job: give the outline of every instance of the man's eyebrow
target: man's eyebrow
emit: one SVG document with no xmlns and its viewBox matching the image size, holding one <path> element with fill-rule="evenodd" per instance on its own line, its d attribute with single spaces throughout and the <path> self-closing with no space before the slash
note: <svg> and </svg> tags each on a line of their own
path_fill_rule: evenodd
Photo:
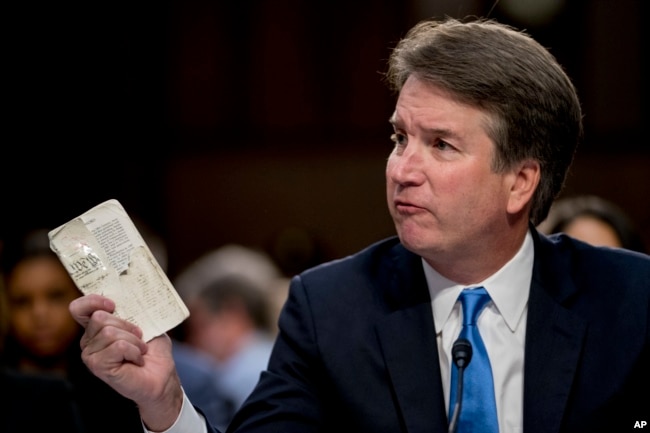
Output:
<svg viewBox="0 0 650 433">
<path fill-rule="evenodd" d="M 429 134 L 442 137 L 449 138 L 456 138 L 460 136 L 452 130 L 445 128 L 425 128 L 424 131 Z M 398 126 L 400 122 L 394 114 L 388 118 L 388 122 L 394 126 Z"/>
<path fill-rule="evenodd" d="M 445 128 L 428 128 L 430 129 L 425 129 L 426 132 L 437 136 L 450 138 L 448 137 L 458 137 L 458 134 L 452 130 Z"/>
</svg>

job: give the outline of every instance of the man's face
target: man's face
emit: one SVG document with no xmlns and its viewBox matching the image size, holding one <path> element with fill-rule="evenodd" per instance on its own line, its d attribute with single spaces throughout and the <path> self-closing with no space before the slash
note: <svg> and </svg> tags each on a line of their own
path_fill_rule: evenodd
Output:
<svg viewBox="0 0 650 433">
<path fill-rule="evenodd" d="M 478 254 L 485 253 L 487 246 L 503 233 L 508 224 L 508 206 L 509 194 L 516 177 L 512 172 L 496 173 L 490 168 L 495 148 L 485 129 L 489 119 L 486 113 L 477 108 L 459 103 L 439 88 L 411 76 L 401 90 L 391 122 L 394 127 L 395 146 L 387 162 L 386 170 L 388 206 L 399 236 L 406 248 L 422 256 L 434 266 L 469 258 L 474 250 Z"/>
</svg>

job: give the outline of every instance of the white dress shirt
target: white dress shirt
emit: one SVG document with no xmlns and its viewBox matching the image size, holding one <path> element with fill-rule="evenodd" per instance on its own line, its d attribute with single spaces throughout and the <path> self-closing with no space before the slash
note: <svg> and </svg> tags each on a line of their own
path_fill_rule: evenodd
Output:
<svg viewBox="0 0 650 433">
<path fill-rule="evenodd" d="M 198 413 L 183 390 L 184 394 L 184 398 L 180 414 L 176 421 L 169 429 L 159 433 L 183 433 L 187 432 L 200 433 L 207 433 L 207 428 L 205 418 Z M 146 433 L 154 433 L 146 428 L 143 422 L 143 431 Z"/>
<path fill-rule="evenodd" d="M 480 314 L 477 324 L 490 358 L 493 375 L 500 433 L 523 433 L 523 378 L 525 333 L 527 314 L 527 306 L 532 275 L 534 252 L 532 236 L 528 232 L 520 249 L 515 256 L 498 271 L 487 279 L 471 287 L 484 286 L 492 300 Z M 437 333 L 437 343 L 440 356 L 440 368 L 445 396 L 445 401 L 448 412 L 451 363 L 451 350 L 454 342 L 459 335 L 462 323 L 462 309 L 457 300 L 460 293 L 465 287 L 443 277 L 423 260 L 423 266 L 432 301 L 433 316 Z M 201 433 L 207 432 L 204 419 L 194 408 L 189 400 L 185 397 L 180 416 L 172 427 L 163 433 L 180 433 L 189 431 Z M 150 433 L 145 427 L 144 432 Z"/>
<path fill-rule="evenodd" d="M 485 287 L 492 300 L 481 313 L 478 319 L 477 324 L 488 353 L 492 369 L 495 389 L 496 403 L 500 433 L 521 433 L 523 429 L 523 377 L 525 334 L 527 314 L 527 306 L 532 275 L 534 252 L 532 236 L 528 233 L 520 249 L 514 257 L 493 275 L 481 282 L 468 287 Z M 467 287 L 444 278 L 423 260 L 424 270 L 430 292 L 440 360 L 440 368 L 447 412 L 449 408 L 449 394 L 452 358 L 451 353 L 452 347 L 460 332 L 462 325 L 462 307 L 457 300 L 462 290 Z"/>
</svg>

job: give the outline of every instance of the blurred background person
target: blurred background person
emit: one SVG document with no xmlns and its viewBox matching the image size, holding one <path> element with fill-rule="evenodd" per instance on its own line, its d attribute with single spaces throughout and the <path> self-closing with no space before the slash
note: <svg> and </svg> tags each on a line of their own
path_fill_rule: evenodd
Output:
<svg viewBox="0 0 650 433">
<path fill-rule="evenodd" d="M 234 243 L 230 243 L 219 247 L 204 254 L 190 264 L 174 278 L 173 284 L 181 297 L 187 304 L 191 303 L 196 296 L 210 284 L 224 276 L 233 275 L 240 275 L 252 281 L 267 297 L 266 305 L 269 309 L 271 332 L 277 333 L 277 319 L 288 293 L 289 279 L 284 274 L 270 255 L 256 248 Z"/>
<path fill-rule="evenodd" d="M 6 343 L 6 362 L 15 369 L 20 371 L 46 373 L 66 377 L 71 363 L 80 350 L 75 344 L 79 336 L 79 327 L 68 312 L 68 304 L 81 294 L 54 253 L 50 250 L 46 230 L 37 230 L 28 234 L 16 244 L 7 244 L 3 260 L 6 291 L 7 297 L 9 326 Z"/>
<path fill-rule="evenodd" d="M 271 322 L 271 313 L 267 291 L 250 278 L 235 273 L 221 276 L 207 283 L 205 287 L 196 294 L 189 303 L 190 316 L 186 322 L 185 342 L 209 355 L 215 363 L 219 371 L 219 388 L 227 397 L 232 404 L 232 416 L 243 403 L 257 383 L 261 372 L 266 369 L 273 345 L 274 329 Z"/>
<path fill-rule="evenodd" d="M 182 384 L 188 396 L 193 399 L 200 408 L 202 412 L 211 422 L 214 426 L 224 430 L 229 423 L 233 413 L 234 404 L 225 391 L 221 389 L 219 370 L 211 357 L 194 347 L 172 336 L 173 340 L 172 351 L 177 370 Z"/>
<path fill-rule="evenodd" d="M 5 367 L 3 346 L 8 327 L 8 311 L 4 287 L 4 278 L 0 278 L 0 396 L 2 400 L 0 407 L 0 432 L 9 433 L 39 433 L 50 430 L 74 433 L 84 433 L 77 407 L 68 383 L 63 379 L 32 374 L 24 374 Z"/>
<path fill-rule="evenodd" d="M 90 433 L 109 432 L 138 432 L 139 417 L 135 403 L 121 396 L 89 372 L 81 360 L 80 338 L 83 330 L 72 318 L 68 309 L 69 303 L 81 294 L 58 258 L 50 249 L 47 229 L 35 229 L 6 239 L 2 251 L 2 268 L 3 286 L 7 312 L 7 327 L 2 349 L 2 367 L 12 379 L 20 375 L 36 378 L 49 377 L 53 388 L 64 389 L 60 396 L 64 402 L 68 391 L 79 414 L 83 430 Z M 31 413 L 30 417 L 45 416 L 36 411 Z M 21 387 L 21 392 L 29 393 L 28 388 Z M 27 385 L 29 380 L 21 380 Z M 107 409 L 111 415 L 106 417 Z M 22 394 L 28 400 L 28 395 Z"/>
<path fill-rule="evenodd" d="M 572 237 L 594 245 L 617 247 L 647 253 L 647 250 L 639 230 L 628 215 L 621 207 L 610 201 L 595 195 L 576 195 L 560 199 L 553 204 L 548 216 L 538 227 L 543 233 L 548 234 L 563 232 Z"/>
<path fill-rule="evenodd" d="M 235 243 L 230 243 L 208 251 L 192 262 L 173 280 L 173 284 L 190 311 L 188 319 L 170 333 L 174 339 L 173 354 L 177 365 L 185 351 L 196 350 L 208 357 L 217 370 L 217 388 L 221 399 L 226 399 L 220 405 L 220 418 L 227 411 L 226 422 L 215 424 L 224 430 L 233 415 L 256 385 L 261 371 L 266 368 L 277 329 L 277 319 L 288 292 L 289 282 L 270 255 L 258 249 Z M 190 374 L 184 366 L 178 366 L 181 381 Z"/>
</svg>

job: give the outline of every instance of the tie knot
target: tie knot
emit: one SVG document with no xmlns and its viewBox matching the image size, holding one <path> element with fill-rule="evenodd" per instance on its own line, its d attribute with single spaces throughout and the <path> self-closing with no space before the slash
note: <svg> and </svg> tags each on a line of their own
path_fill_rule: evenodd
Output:
<svg viewBox="0 0 650 433">
<path fill-rule="evenodd" d="M 476 325 L 477 318 L 482 310 L 490 300 L 490 296 L 489 295 L 484 287 L 473 289 L 463 289 L 459 298 L 461 302 L 463 310 L 463 325 Z"/>
</svg>

